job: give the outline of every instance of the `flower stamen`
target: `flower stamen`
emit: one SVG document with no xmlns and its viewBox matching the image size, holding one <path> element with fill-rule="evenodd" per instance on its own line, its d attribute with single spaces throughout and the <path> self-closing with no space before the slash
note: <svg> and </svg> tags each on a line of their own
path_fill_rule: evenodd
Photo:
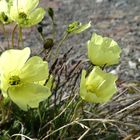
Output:
<svg viewBox="0 0 140 140">
<path fill-rule="evenodd" d="M 9 79 L 9 84 L 12 85 L 19 85 L 21 81 L 19 77 L 20 76 L 11 76 Z"/>
<path fill-rule="evenodd" d="M 19 19 L 23 19 L 26 20 L 27 19 L 27 15 L 23 12 L 20 12 L 19 15 Z"/>
</svg>

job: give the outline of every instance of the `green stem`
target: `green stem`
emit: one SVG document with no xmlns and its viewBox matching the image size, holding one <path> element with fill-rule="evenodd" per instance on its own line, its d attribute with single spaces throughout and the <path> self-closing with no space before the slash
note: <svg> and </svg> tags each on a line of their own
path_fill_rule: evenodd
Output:
<svg viewBox="0 0 140 140">
<path fill-rule="evenodd" d="M 20 46 L 20 41 L 22 45 L 22 49 L 24 46 L 24 45 L 22 33 L 22 27 L 19 26 L 19 30 L 18 41 L 18 49 Z"/>
<path fill-rule="evenodd" d="M 41 37 L 43 41 L 44 43 L 45 41 L 45 37 L 42 32 L 41 34 L 40 32 Z"/>
<path fill-rule="evenodd" d="M 53 40 L 55 40 L 56 31 L 55 33 L 56 30 L 54 20 L 52 20 L 52 27 L 53 29 L 52 30 Z"/>
<path fill-rule="evenodd" d="M 64 33 L 64 35 L 62 39 L 60 41 L 57 47 L 54 59 L 52 60 L 54 60 L 53 63 L 55 60 L 58 56 L 60 49 L 60 48 L 63 43 L 67 38 L 69 34 L 70 33 L 65 32 L 67 33 Z"/>
<path fill-rule="evenodd" d="M 76 114 L 78 111 L 79 106 L 80 106 L 83 101 L 81 99 L 76 105 L 76 106 L 73 112 L 74 112 L 72 118 L 71 116 L 71 121 L 75 119 Z"/>
<path fill-rule="evenodd" d="M 14 48 L 14 44 L 15 32 L 18 25 L 16 24 L 12 32 L 12 48 Z"/>
</svg>

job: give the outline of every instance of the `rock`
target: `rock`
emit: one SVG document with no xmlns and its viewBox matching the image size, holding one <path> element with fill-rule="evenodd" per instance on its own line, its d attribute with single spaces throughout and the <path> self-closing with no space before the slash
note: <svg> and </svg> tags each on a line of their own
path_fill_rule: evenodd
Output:
<svg viewBox="0 0 140 140">
<path fill-rule="evenodd" d="M 136 69 L 136 63 L 132 61 L 127 62 L 129 63 L 129 67 L 132 69 Z"/>
</svg>

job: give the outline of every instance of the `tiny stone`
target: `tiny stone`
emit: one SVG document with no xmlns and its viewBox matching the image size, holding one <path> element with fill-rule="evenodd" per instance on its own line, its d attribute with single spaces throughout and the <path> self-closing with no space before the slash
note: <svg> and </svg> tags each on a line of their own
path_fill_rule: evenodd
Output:
<svg viewBox="0 0 140 140">
<path fill-rule="evenodd" d="M 117 71 L 115 70 L 113 70 L 109 73 L 116 74 L 117 74 Z"/>
<path fill-rule="evenodd" d="M 104 1 L 102 0 L 96 0 L 96 3 L 100 3 Z"/>
<path fill-rule="evenodd" d="M 135 63 L 131 61 L 129 61 L 129 64 L 130 68 L 135 69 L 136 69 L 136 63 Z"/>
</svg>

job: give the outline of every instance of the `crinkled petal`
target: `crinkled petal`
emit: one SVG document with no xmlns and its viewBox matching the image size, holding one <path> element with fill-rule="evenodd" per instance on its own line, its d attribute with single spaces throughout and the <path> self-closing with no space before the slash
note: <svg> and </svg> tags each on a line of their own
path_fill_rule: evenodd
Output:
<svg viewBox="0 0 140 140">
<path fill-rule="evenodd" d="M 98 87 L 97 94 L 99 96 L 103 98 L 105 98 L 108 97 L 106 98 L 112 97 L 113 94 L 116 93 L 117 89 L 115 82 L 117 80 L 117 76 L 114 75 L 110 73 L 109 72 L 106 76 L 105 81 L 102 83 L 104 84 L 102 84 Z"/>
<path fill-rule="evenodd" d="M 85 78 L 86 74 L 86 71 L 84 71 L 82 72 L 82 76 L 80 86 L 80 95 L 82 98 L 83 99 L 89 102 L 98 103 L 103 103 L 108 101 L 113 95 L 117 90 L 115 82 L 117 80 L 117 76 L 114 75 L 110 73 L 106 73 L 102 71 L 99 67 L 94 67 L 94 68 L 87 78 Z"/>
<path fill-rule="evenodd" d="M 85 75 L 86 77 L 86 71 L 84 70 L 82 70 L 82 73 L 80 85 L 80 95 L 82 99 L 86 100 L 86 95 L 88 94 L 86 88 L 86 80 Z"/>
<path fill-rule="evenodd" d="M 16 20 L 21 27 L 30 27 L 37 24 L 42 21 L 42 20 L 44 17 L 46 12 L 45 11 L 43 8 L 38 8 L 36 9 L 28 15 L 27 14 L 27 19 L 24 20 L 22 19 L 17 18 Z"/>
<path fill-rule="evenodd" d="M 95 95 L 97 94 L 87 91 L 86 84 L 86 80 L 85 75 L 86 77 L 86 71 L 84 70 L 82 70 L 82 73 L 80 85 L 80 95 L 82 99 L 88 102 L 98 103 L 99 102 L 99 98 Z"/>
<path fill-rule="evenodd" d="M 0 14 L 2 12 L 7 13 L 9 9 L 8 8 L 8 4 L 6 0 L 0 0 Z"/>
<path fill-rule="evenodd" d="M 96 33 L 92 35 L 92 37 L 90 41 L 89 40 L 87 44 L 88 52 L 88 56 L 91 62 L 96 65 L 101 66 L 106 65 L 104 64 L 109 65 L 117 64 L 119 61 L 121 50 L 117 43 L 118 42 L 116 42 L 110 38 L 106 37 L 101 37 L 103 36 L 97 35 Z"/>
<path fill-rule="evenodd" d="M 50 90 L 47 87 L 36 84 L 24 84 L 21 86 L 17 87 L 13 87 L 9 88 L 8 93 L 9 96 L 12 101 L 19 106 L 22 110 L 27 111 L 29 106 L 31 108 L 36 108 L 38 107 L 40 102 L 48 98 L 51 94 Z"/>
<path fill-rule="evenodd" d="M 93 33 L 91 40 L 91 42 L 95 45 L 101 45 L 103 41 L 103 37 L 99 35 L 98 35 L 95 33 Z"/>
<path fill-rule="evenodd" d="M 19 2 L 19 6 L 17 6 L 21 9 L 22 8 L 24 12 L 28 14 L 34 9 L 38 6 L 39 2 L 39 0 L 20 0 Z"/>
<path fill-rule="evenodd" d="M 95 90 L 99 87 L 100 84 L 104 81 L 105 77 L 105 75 L 106 73 L 101 70 L 98 66 L 95 66 L 93 70 L 92 70 L 87 78 L 86 83 L 87 86 L 90 90 L 90 87 Z"/>
<path fill-rule="evenodd" d="M 29 16 L 28 24 L 23 26 L 28 27 L 38 24 L 40 22 L 41 22 L 44 17 L 46 13 L 46 11 L 42 8 L 38 8 L 34 10 Z"/>
<path fill-rule="evenodd" d="M 31 0 L 33 1 L 26 0 L 27 1 L 25 9 L 26 9 L 26 11 L 30 12 L 38 6 L 39 2 L 39 0 Z M 24 0 L 23 0 L 23 1 L 24 1 Z"/>
<path fill-rule="evenodd" d="M 15 49 L 8 50 L 2 53 L 2 55 L 0 57 L 0 73 L 7 73 L 17 70 L 21 69 L 29 57 L 30 53 L 30 49 L 28 48 L 26 48 L 22 50 L 13 50 Z"/>
<path fill-rule="evenodd" d="M 88 46 L 88 56 L 92 63 L 96 65 L 102 66 L 106 64 L 106 65 L 110 65 L 117 64 L 119 61 L 120 53 L 117 51 L 119 50 L 113 51 L 113 49 L 111 50 L 108 48 L 105 49 L 107 50 L 103 50 L 99 45 L 94 45 L 94 47 Z"/>
<path fill-rule="evenodd" d="M 41 58 L 37 56 L 34 56 L 32 57 L 27 61 L 22 69 L 20 74 L 19 77 L 23 80 L 21 81 L 28 82 L 35 82 L 44 80 L 48 78 L 48 73 L 49 75 L 48 68 L 48 64 L 47 62 L 42 60 Z"/>
<path fill-rule="evenodd" d="M 10 16 L 12 20 L 16 20 L 18 17 L 19 13 L 18 4 L 18 0 L 13 0 L 12 3 L 12 4 L 10 8 Z"/>
<path fill-rule="evenodd" d="M 42 8 L 38 8 L 34 10 L 30 15 L 29 20 L 30 18 L 29 24 L 30 26 L 35 25 L 42 21 L 42 20 L 44 17 L 46 13 L 46 11 Z"/>
<path fill-rule="evenodd" d="M 12 8 L 12 12 L 14 9 L 18 12 L 23 12 L 27 13 L 32 11 L 35 7 L 36 8 L 39 2 L 39 0 L 31 0 L 33 1 L 29 0 L 13 0 L 13 4 L 11 8 Z"/>
<path fill-rule="evenodd" d="M 1 82 L 0 86 L 2 93 L 2 94 L 6 99 L 7 95 L 7 91 L 9 87 L 8 78 L 9 80 L 9 75 L 7 73 L 6 75 L 4 74 L 2 75 L 1 76 L 0 80 Z"/>
</svg>

